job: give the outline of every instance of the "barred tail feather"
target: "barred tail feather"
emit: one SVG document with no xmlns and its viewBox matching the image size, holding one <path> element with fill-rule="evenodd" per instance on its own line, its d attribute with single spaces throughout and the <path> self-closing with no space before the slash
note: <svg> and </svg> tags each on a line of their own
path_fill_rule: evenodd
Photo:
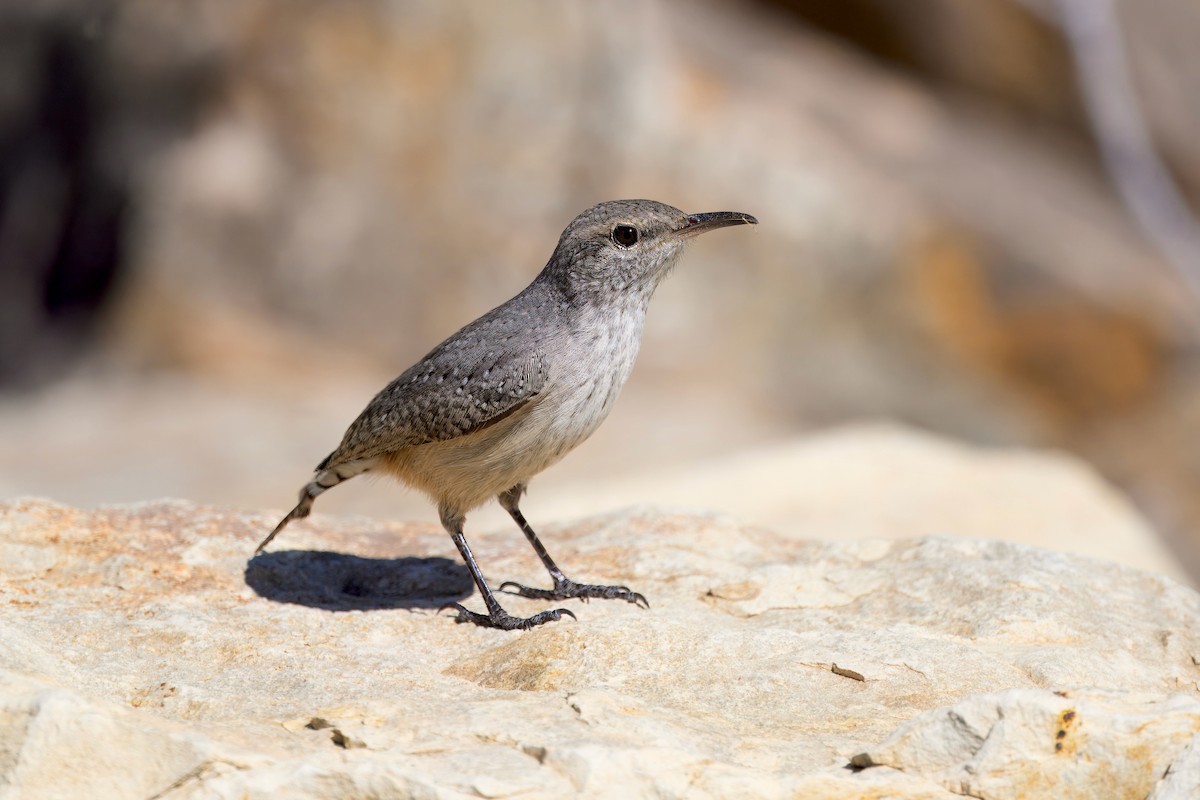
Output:
<svg viewBox="0 0 1200 800">
<path fill-rule="evenodd" d="M 260 554 L 265 548 L 291 521 L 308 517 L 314 502 L 319 495 L 345 481 L 369 470 L 374 464 L 373 460 L 350 462 L 327 468 L 328 458 L 313 479 L 301 489 L 298 503 L 276 526 L 255 550 L 255 555 Z"/>
</svg>

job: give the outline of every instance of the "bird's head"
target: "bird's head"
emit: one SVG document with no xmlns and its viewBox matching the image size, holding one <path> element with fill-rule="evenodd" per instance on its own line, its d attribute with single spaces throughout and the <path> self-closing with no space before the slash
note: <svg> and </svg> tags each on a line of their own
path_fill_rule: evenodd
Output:
<svg viewBox="0 0 1200 800">
<path fill-rule="evenodd" d="M 666 204 L 648 200 L 620 200 L 601 203 L 581 213 L 565 229 L 546 269 L 546 275 L 573 295 L 599 299 L 635 295 L 647 300 L 675 263 L 688 240 L 701 233 L 730 225 L 758 224 L 753 216 L 739 212 L 717 212 L 689 214 Z"/>
</svg>

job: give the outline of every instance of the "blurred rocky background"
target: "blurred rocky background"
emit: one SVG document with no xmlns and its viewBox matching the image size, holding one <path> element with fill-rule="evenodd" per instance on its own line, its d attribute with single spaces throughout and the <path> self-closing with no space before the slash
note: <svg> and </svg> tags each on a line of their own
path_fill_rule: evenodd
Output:
<svg viewBox="0 0 1200 800">
<path fill-rule="evenodd" d="M 980 444 L 1060 448 L 1085 458 L 1132 497 L 1193 576 L 1200 576 L 1200 383 L 1193 205 L 1200 195 L 1200 6 L 1189 0 L 1124 0 L 1105 18 L 1106 3 L 1067 0 L 656 2 L 466 4 L 439 2 L 38 0 L 0 5 L 0 497 L 35 493 L 80 506 L 172 496 L 227 506 L 282 509 L 372 394 L 442 338 L 521 289 L 544 264 L 563 225 L 600 199 L 649 196 L 693 211 L 742 210 L 759 216 L 760 228 L 701 240 L 655 300 L 639 365 L 613 416 L 591 441 L 536 483 L 525 511 L 536 521 L 539 496 L 563 500 L 595 476 L 655 478 L 850 419 L 891 419 Z M 433 520 L 434 511 L 417 495 L 362 480 L 323 497 L 317 510 Z M 722 509 L 723 497 L 705 492 L 693 505 Z"/>
</svg>

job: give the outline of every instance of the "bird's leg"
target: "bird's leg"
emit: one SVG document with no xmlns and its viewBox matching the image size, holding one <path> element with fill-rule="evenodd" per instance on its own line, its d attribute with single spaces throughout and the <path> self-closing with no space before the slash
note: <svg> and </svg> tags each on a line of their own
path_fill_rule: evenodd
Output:
<svg viewBox="0 0 1200 800">
<path fill-rule="evenodd" d="M 469 570 L 474 581 L 483 597 L 488 613 L 484 614 L 470 611 L 460 604 L 456 603 L 449 604 L 459 612 L 456 622 L 468 622 L 481 626 L 506 630 L 527 629 L 549 622 L 559 620 L 563 614 L 576 618 L 574 614 L 565 608 L 540 612 L 528 618 L 513 617 L 502 608 L 484 579 L 463 533 L 464 515 L 451 513 L 442 508 L 441 515 L 443 524 L 453 540 Z"/>
<path fill-rule="evenodd" d="M 548 553 L 518 507 L 520 495 L 525 491 L 525 485 L 520 484 L 499 495 L 499 502 L 521 529 L 552 578 L 555 588 L 547 590 L 536 589 L 509 581 L 502 583 L 498 590 L 530 598 L 555 600 L 578 598 L 586 602 L 589 598 L 622 599 L 649 609 L 649 605 L 644 596 L 623 586 L 579 584 L 566 577 Z"/>
</svg>

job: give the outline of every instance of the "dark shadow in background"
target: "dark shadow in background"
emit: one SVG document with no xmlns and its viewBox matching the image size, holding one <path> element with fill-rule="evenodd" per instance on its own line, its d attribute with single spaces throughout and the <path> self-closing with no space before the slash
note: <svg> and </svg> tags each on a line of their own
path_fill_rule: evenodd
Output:
<svg viewBox="0 0 1200 800">
<path fill-rule="evenodd" d="M 29 24 L 25 60 L 6 55 L 2 63 L 26 81 L 18 91 L 5 84 L 5 97 L 15 94 L 24 102 L 6 103 L 0 113 L 0 304 L 4 318 L 0 323 L 0 386 L 49 378 L 53 366 L 83 347 L 116 280 L 123 258 L 129 194 L 105 163 L 105 128 L 111 121 L 112 106 L 104 102 L 97 72 L 98 46 L 79 35 L 58 27 Z M 20 80 L 10 73 L 2 82 Z"/>
<path fill-rule="evenodd" d="M 245 583 L 260 596 L 270 600 L 332 611 L 356 611 L 394 609 L 439 608 L 469 596 L 474 588 L 469 572 L 463 564 L 441 557 L 370 558 L 323 551 L 290 550 L 260 554 L 249 561 L 244 573 Z"/>
<path fill-rule="evenodd" d="M 204 48 L 162 45 L 133 53 L 126 47 L 133 34 L 118 35 L 122 16 L 119 0 L 96 0 L 83 3 L 0 3 L 0 390 L 30 389 L 59 377 L 78 357 L 92 349 L 125 278 L 143 170 L 163 148 L 188 132 L 216 97 L 222 78 L 221 64 L 203 54 Z"/>
</svg>

